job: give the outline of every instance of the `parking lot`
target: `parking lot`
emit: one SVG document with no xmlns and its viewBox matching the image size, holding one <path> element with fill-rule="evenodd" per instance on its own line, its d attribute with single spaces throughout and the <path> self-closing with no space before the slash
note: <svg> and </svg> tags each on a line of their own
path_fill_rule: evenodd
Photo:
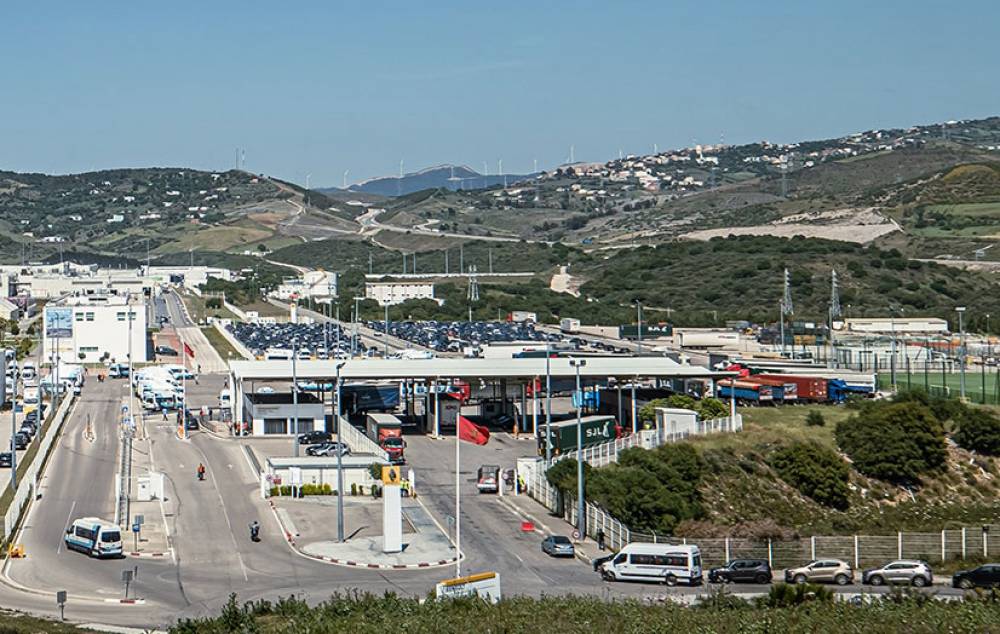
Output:
<svg viewBox="0 0 1000 634">
<path fill-rule="evenodd" d="M 235 337 L 256 356 L 266 357 L 269 351 L 287 351 L 288 355 L 295 347 L 299 352 L 300 359 L 314 358 L 321 359 L 350 357 L 352 350 L 351 333 L 336 323 L 295 324 L 287 323 L 274 324 L 236 323 L 228 327 Z M 368 349 L 360 340 L 355 340 L 353 350 L 364 355 Z"/>
<path fill-rule="evenodd" d="M 389 321 L 388 326 L 388 334 L 439 352 L 461 352 L 464 347 L 469 346 L 476 348 L 486 344 L 521 341 L 556 342 L 564 340 L 561 335 L 537 330 L 532 323 L 460 321 L 447 322 L 441 321 L 401 322 Z M 382 321 L 367 322 L 368 327 L 380 332 L 386 332 L 386 323 Z"/>
</svg>

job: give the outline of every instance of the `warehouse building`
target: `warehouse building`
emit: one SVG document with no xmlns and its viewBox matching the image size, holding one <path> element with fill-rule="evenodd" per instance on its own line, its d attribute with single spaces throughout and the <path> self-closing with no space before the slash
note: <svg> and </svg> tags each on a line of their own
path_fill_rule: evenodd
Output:
<svg viewBox="0 0 1000 634">
<path fill-rule="evenodd" d="M 147 341 L 147 309 L 141 295 L 132 295 L 131 300 L 126 296 L 110 294 L 72 295 L 45 305 L 43 320 L 43 355 L 46 360 L 54 359 L 57 350 L 61 359 L 91 363 L 97 363 L 103 360 L 127 361 L 130 348 L 133 362 L 140 363 L 149 361 Z"/>
</svg>

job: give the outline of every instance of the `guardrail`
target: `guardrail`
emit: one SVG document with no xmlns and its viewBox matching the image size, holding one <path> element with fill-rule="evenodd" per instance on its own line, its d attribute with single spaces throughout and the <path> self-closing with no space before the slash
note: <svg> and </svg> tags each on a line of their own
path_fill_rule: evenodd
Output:
<svg viewBox="0 0 1000 634">
<path fill-rule="evenodd" d="M 361 432 L 356 428 L 346 419 L 341 417 L 338 422 L 338 440 L 347 443 L 353 453 L 372 454 L 384 462 L 389 463 L 389 458 L 388 453 L 366 435 Z"/>
<path fill-rule="evenodd" d="M 38 441 L 39 445 L 31 463 L 25 472 L 21 474 L 10 505 L 3 518 L 3 524 L 0 528 L 3 543 L 7 542 L 13 533 L 23 513 L 27 506 L 27 502 L 35 496 L 38 484 L 38 479 L 53 443 L 60 433 L 62 425 L 75 399 L 72 393 L 68 392 L 51 419 L 42 438 Z"/>
<path fill-rule="evenodd" d="M 227 340 L 232 347 L 244 357 L 249 360 L 254 360 L 255 358 L 252 352 L 243 344 L 223 325 L 219 321 L 213 320 L 212 323 L 213 327 Z"/>
</svg>

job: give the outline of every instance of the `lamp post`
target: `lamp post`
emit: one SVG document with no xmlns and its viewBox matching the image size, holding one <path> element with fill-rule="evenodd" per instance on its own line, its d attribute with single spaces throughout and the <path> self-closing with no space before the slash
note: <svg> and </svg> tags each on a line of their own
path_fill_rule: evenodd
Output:
<svg viewBox="0 0 1000 634">
<path fill-rule="evenodd" d="M 383 358 L 388 358 L 388 347 L 389 325 L 389 321 L 388 314 L 389 304 L 387 300 L 384 306 L 384 338 L 383 336 L 384 347 Z"/>
<path fill-rule="evenodd" d="M 966 307 L 955 307 L 958 314 L 960 334 L 960 397 L 963 402 L 966 397 L 965 369 L 966 359 L 966 345 L 964 329 L 963 315 L 966 310 Z"/>
<path fill-rule="evenodd" d="M 637 310 L 637 354 L 642 354 L 642 308 L 641 301 L 637 300 L 636 302 Z"/>
<path fill-rule="evenodd" d="M 545 449 L 546 467 L 551 466 L 551 438 L 550 434 L 551 416 L 551 372 L 550 368 L 551 348 L 551 342 L 546 340 L 546 407 Z"/>
<path fill-rule="evenodd" d="M 297 373 L 298 342 L 294 339 L 292 347 L 292 376 L 293 422 L 293 456 L 299 457 L 299 431 Z"/>
<path fill-rule="evenodd" d="M 577 460 L 578 464 L 577 473 L 578 482 L 577 491 L 577 530 L 580 540 L 584 539 L 585 519 L 584 482 L 583 476 L 582 419 L 583 395 L 581 389 L 581 383 L 580 368 L 586 365 L 586 359 L 570 359 L 570 365 L 575 368 L 576 376 L 576 390 L 579 400 L 577 408 Z"/>
<path fill-rule="evenodd" d="M 342 463 L 342 456 L 344 447 L 344 443 L 341 431 L 342 420 L 341 417 L 341 370 L 347 362 L 341 361 L 336 364 L 336 388 L 335 417 L 337 428 L 337 467 L 338 489 L 337 508 L 338 514 L 337 518 L 338 536 L 338 541 L 344 543 L 344 515 L 343 511 L 344 481 Z"/>
</svg>

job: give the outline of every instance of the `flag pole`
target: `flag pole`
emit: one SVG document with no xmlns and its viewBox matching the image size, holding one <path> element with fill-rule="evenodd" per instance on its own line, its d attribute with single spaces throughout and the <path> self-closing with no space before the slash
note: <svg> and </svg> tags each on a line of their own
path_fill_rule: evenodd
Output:
<svg viewBox="0 0 1000 634">
<path fill-rule="evenodd" d="M 456 537 L 455 541 L 456 551 L 455 570 L 456 568 L 456 577 L 461 577 L 461 550 L 460 546 L 461 542 L 460 531 L 460 445 L 461 441 L 460 437 L 461 419 L 461 400 L 460 398 L 459 412 L 456 421 L 455 452 L 455 515 Z"/>
</svg>

